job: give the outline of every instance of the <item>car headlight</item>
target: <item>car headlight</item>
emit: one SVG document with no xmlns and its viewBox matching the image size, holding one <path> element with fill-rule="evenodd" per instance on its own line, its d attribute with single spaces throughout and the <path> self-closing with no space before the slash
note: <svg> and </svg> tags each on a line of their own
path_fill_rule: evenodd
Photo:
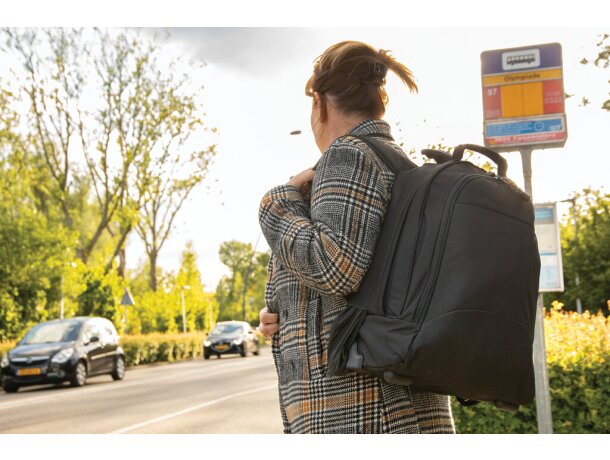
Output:
<svg viewBox="0 0 610 460">
<path fill-rule="evenodd" d="M 241 344 L 243 340 L 242 338 L 239 338 L 234 340 L 231 342 L 235 345 L 239 345 Z"/>
<path fill-rule="evenodd" d="M 64 349 L 54 355 L 51 361 L 55 363 L 63 363 L 67 361 L 71 358 L 74 353 L 74 349 L 70 348 L 66 349 Z"/>
<path fill-rule="evenodd" d="M 8 355 L 4 354 L 6 355 L 3 355 L 1 360 L 0 363 L 0 367 L 8 367 L 10 363 L 8 357 Z"/>
<path fill-rule="evenodd" d="M 203 344 L 204 344 L 205 347 L 209 347 L 211 346 L 211 342 L 208 340 L 204 340 Z"/>
</svg>

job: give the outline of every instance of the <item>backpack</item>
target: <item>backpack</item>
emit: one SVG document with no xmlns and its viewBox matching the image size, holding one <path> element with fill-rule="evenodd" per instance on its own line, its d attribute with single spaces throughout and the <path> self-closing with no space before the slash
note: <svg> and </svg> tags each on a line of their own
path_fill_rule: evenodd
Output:
<svg viewBox="0 0 610 460">
<path fill-rule="evenodd" d="M 336 375 L 352 372 L 377 375 L 392 384 L 409 385 L 430 392 L 457 396 L 461 404 L 468 405 L 483 401 L 494 403 L 500 409 L 514 411 L 522 404 L 530 404 L 534 398 L 533 341 L 540 267 L 540 260 L 534 228 L 534 212 L 531 198 L 506 178 L 507 161 L 492 149 L 470 144 L 457 146 L 451 155 L 443 151 L 427 150 L 421 152 L 438 161 L 418 167 L 379 138 L 370 136 L 354 136 L 367 143 L 395 174 L 395 180 L 372 262 L 358 290 L 348 296 L 348 308 L 333 321 L 328 344 L 328 367 Z M 462 159 L 465 149 L 484 154 L 498 165 L 498 174 L 487 172 Z"/>
</svg>

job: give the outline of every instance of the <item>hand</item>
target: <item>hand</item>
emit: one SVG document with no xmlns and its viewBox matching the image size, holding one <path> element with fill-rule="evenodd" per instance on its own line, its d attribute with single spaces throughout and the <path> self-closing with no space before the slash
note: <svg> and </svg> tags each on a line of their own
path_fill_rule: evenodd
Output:
<svg viewBox="0 0 610 460">
<path fill-rule="evenodd" d="M 267 340 L 270 340 L 272 335 L 278 332 L 279 328 L 279 315 L 269 312 L 267 306 L 259 311 L 259 330 Z"/>
<path fill-rule="evenodd" d="M 306 195 L 309 192 L 315 173 L 314 169 L 307 169 L 302 172 L 292 177 L 286 185 L 290 185 L 296 187 L 302 195 Z"/>
</svg>

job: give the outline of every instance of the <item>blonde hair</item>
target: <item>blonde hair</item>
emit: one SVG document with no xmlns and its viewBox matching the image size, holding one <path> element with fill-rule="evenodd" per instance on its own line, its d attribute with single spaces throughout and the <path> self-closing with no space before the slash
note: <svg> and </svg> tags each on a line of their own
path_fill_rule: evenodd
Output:
<svg viewBox="0 0 610 460">
<path fill-rule="evenodd" d="M 372 118 L 379 118 L 383 116 L 389 99 L 385 90 L 387 69 L 393 71 L 412 92 L 417 92 L 417 86 L 410 70 L 404 65 L 391 56 L 389 50 L 378 50 L 364 43 L 356 41 L 343 41 L 330 47 L 315 60 L 313 73 L 306 84 L 305 91 L 308 96 L 313 96 L 313 92 L 317 92 L 322 96 L 326 95 L 330 96 L 334 105 L 343 112 L 363 114 Z"/>
</svg>

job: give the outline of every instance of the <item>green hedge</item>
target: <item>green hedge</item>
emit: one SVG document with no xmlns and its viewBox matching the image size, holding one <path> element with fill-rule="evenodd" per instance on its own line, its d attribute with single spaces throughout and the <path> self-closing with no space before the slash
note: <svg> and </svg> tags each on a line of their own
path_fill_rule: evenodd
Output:
<svg viewBox="0 0 610 460">
<path fill-rule="evenodd" d="M 206 336 L 204 333 L 173 334 L 167 334 L 155 333 L 144 335 L 129 335 L 121 338 L 121 344 L 125 352 L 126 362 L 128 366 L 153 363 L 158 362 L 170 362 L 202 357 L 203 353 L 203 342 Z M 257 334 L 259 339 L 259 344 L 264 344 L 264 339 L 261 334 Z"/>
<path fill-rule="evenodd" d="M 203 352 L 203 341 L 206 335 L 202 333 L 172 334 L 166 334 L 156 333 L 154 334 L 125 336 L 121 338 L 121 345 L 125 352 L 126 364 L 129 366 L 159 362 L 171 362 L 201 357 Z"/>
<path fill-rule="evenodd" d="M 600 313 L 596 315 L 568 313 L 561 311 L 561 304 L 554 303 L 553 309 L 547 314 L 544 323 L 553 423 L 553 432 L 558 433 L 610 433 L 610 321 Z M 463 407 L 452 397 L 453 412 L 457 433 L 537 433 L 537 425 L 535 403 L 521 407 L 515 414 L 496 409 L 492 404 L 484 403 L 475 406 Z"/>
</svg>

